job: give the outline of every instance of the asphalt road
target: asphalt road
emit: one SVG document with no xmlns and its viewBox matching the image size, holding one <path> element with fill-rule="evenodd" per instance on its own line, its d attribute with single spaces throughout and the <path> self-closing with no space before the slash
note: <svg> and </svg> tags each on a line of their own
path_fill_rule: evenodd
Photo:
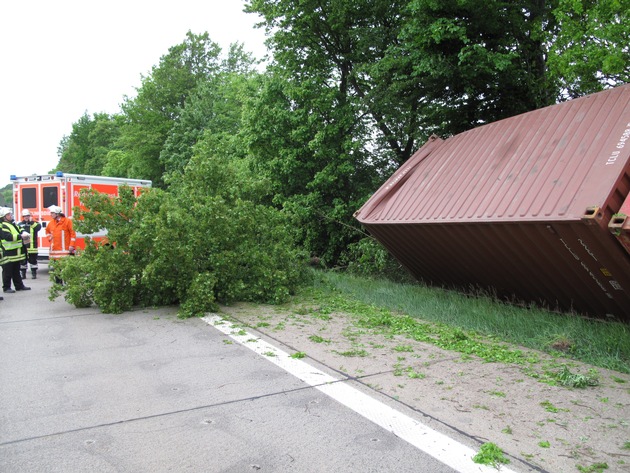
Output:
<svg viewBox="0 0 630 473">
<path fill-rule="evenodd" d="M 200 319 L 177 320 L 175 308 L 147 309 L 117 315 L 101 314 L 97 308 L 77 309 L 60 299 L 48 301 L 49 276 L 44 266 L 37 280 L 26 279 L 32 290 L 5 295 L 0 304 L 0 472 L 237 472 L 449 472 L 456 471 L 269 361 Z"/>
</svg>

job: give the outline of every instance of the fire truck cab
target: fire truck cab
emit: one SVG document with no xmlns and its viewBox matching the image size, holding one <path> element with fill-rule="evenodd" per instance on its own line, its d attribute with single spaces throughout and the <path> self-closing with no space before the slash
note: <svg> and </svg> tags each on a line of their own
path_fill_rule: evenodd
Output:
<svg viewBox="0 0 630 473">
<path fill-rule="evenodd" d="M 52 205 L 60 206 L 66 216 L 71 219 L 74 217 L 74 207 L 82 207 L 79 198 L 79 194 L 82 189 L 90 189 L 107 194 L 113 197 L 118 196 L 118 188 L 122 185 L 126 185 L 132 188 L 136 197 L 145 188 L 151 187 L 152 183 L 150 180 L 144 180 L 72 174 L 58 172 L 54 174 L 19 176 L 12 175 L 14 214 L 16 220 L 21 220 L 22 210 L 27 209 L 31 212 L 33 219 L 42 223 L 42 228 L 38 233 L 39 258 L 48 259 L 50 245 L 45 232 L 45 228 L 51 218 L 48 208 Z M 77 232 L 76 248 L 85 248 L 85 235 Z M 89 236 L 95 239 L 103 238 L 106 234 L 106 230 Z"/>
</svg>

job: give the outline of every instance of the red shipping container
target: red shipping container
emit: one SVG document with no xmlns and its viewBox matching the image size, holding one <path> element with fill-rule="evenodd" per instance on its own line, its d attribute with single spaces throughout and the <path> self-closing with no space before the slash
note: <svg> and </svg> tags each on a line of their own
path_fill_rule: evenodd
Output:
<svg viewBox="0 0 630 473">
<path fill-rule="evenodd" d="M 482 126 L 443 140 L 434 136 L 391 176 L 385 183 L 354 215 L 418 280 L 431 284 L 463 290 L 482 289 L 503 298 L 539 304 L 549 308 L 630 321 L 630 219 L 626 217 L 630 210 L 630 85 L 626 85 Z"/>
</svg>

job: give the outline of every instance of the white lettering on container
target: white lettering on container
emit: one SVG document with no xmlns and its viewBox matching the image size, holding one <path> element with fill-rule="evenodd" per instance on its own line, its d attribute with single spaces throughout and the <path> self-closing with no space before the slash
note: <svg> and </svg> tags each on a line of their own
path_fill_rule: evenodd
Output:
<svg viewBox="0 0 630 473">
<path fill-rule="evenodd" d="M 623 288 L 618 281 L 614 280 L 610 280 L 609 282 L 614 289 L 616 290 L 623 291 Z"/>
<path fill-rule="evenodd" d="M 606 165 L 614 165 L 620 155 L 620 151 L 625 147 L 627 141 L 630 140 L 630 122 L 627 127 L 623 132 L 616 146 L 617 151 L 612 151 L 607 160 Z"/>
<path fill-rule="evenodd" d="M 579 261 L 580 260 L 579 256 L 572 251 L 572 250 L 562 238 L 560 240 L 568 251 L 572 254 L 575 259 Z"/>
<path fill-rule="evenodd" d="M 591 251 L 587 245 L 586 245 L 582 239 L 578 239 L 579 242 L 590 256 L 596 261 L 599 261 Z"/>
<path fill-rule="evenodd" d="M 565 247 L 576 260 L 580 262 L 580 264 L 583 268 L 606 295 L 608 298 L 613 299 L 613 297 L 606 288 L 597 277 L 591 270 L 585 262 L 581 260 L 579 256 L 575 253 L 567 243 L 561 238 L 560 240 Z M 580 243 L 588 250 L 584 244 L 580 239 Z M 594 256 L 590 252 L 589 250 L 589 255 Z"/>
</svg>

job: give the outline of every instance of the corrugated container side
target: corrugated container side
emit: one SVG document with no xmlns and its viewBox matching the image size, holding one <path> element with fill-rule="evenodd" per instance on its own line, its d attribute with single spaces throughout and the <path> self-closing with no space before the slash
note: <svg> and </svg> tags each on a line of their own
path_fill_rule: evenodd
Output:
<svg viewBox="0 0 630 473">
<path fill-rule="evenodd" d="M 370 232 L 418 279 L 429 284 L 473 292 L 484 292 L 514 301 L 530 302 L 552 309 L 604 316 L 608 315 L 627 320 L 630 298 L 625 288 L 630 287 L 630 264 L 620 248 L 610 246 L 609 235 L 598 226 L 587 226 L 563 222 L 546 225 L 526 223 L 521 224 L 429 225 L 381 225 L 369 227 Z"/>
<path fill-rule="evenodd" d="M 464 289 L 479 288 L 502 296 L 545 305 L 551 308 L 603 316 L 610 315 L 630 321 L 630 218 L 622 218 L 630 214 L 630 84 L 483 126 L 444 140 L 433 137 L 380 188 L 354 216 L 405 266 L 419 279 L 437 285 Z"/>
</svg>

